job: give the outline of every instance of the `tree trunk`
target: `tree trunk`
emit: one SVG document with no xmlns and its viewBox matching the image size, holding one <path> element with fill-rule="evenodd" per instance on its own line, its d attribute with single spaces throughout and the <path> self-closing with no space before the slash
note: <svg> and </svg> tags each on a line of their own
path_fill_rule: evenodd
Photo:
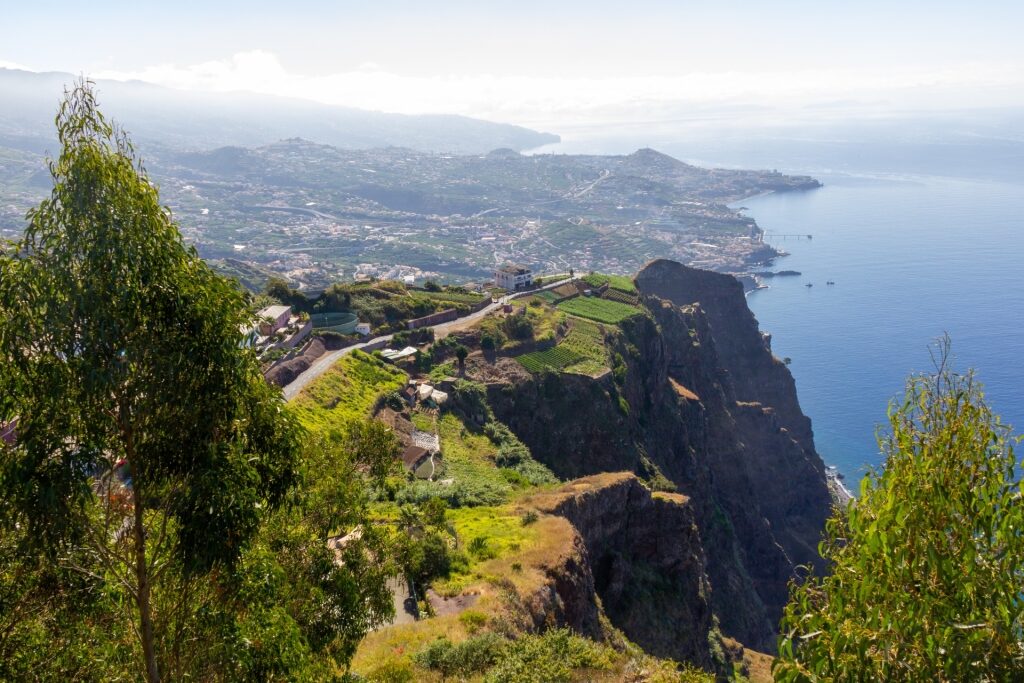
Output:
<svg viewBox="0 0 1024 683">
<path fill-rule="evenodd" d="M 150 587 L 148 567 L 146 556 L 146 535 L 143 523 L 143 508 L 136 482 L 133 488 L 134 518 L 134 531 L 136 562 L 135 570 L 137 582 L 137 603 L 140 619 L 140 633 L 146 668 L 146 676 L 148 683 L 159 683 L 160 677 L 157 667 L 152 616 L 152 608 L 150 598 Z"/>
</svg>

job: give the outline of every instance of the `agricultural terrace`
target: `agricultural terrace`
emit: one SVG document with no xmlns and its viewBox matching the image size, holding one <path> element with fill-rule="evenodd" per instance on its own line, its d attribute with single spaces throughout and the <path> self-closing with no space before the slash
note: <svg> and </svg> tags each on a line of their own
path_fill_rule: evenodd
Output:
<svg viewBox="0 0 1024 683">
<path fill-rule="evenodd" d="M 558 309 L 568 314 L 607 324 L 616 324 L 640 312 L 638 307 L 615 301 L 590 297 L 578 297 L 558 304 Z"/>
<path fill-rule="evenodd" d="M 349 421 L 369 417 L 376 402 L 381 395 L 401 388 L 407 380 L 405 373 L 378 359 L 357 350 L 339 359 L 337 363 L 303 390 L 290 404 L 302 424 L 311 431 L 331 436 L 340 435 Z"/>
<path fill-rule="evenodd" d="M 607 282 L 612 289 L 630 294 L 636 294 L 637 290 L 631 277 L 620 275 L 608 275 L 597 273 L 591 273 L 581 279 L 590 286 L 596 288 L 601 286 Z"/>
<path fill-rule="evenodd" d="M 580 319 L 571 319 L 569 332 L 559 344 L 551 349 L 525 354 L 516 358 L 529 372 L 538 373 L 548 370 L 593 376 L 602 372 L 608 367 L 604 333 L 599 325 L 589 321 Z"/>
</svg>

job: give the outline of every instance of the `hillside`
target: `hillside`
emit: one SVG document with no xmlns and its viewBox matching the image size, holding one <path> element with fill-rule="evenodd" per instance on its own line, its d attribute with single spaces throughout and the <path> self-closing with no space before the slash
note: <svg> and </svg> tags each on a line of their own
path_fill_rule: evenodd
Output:
<svg viewBox="0 0 1024 683">
<path fill-rule="evenodd" d="M 593 297 L 566 288 L 518 300 L 515 309 L 486 318 L 475 327 L 421 347 L 416 361 L 405 361 L 398 376 L 375 356 L 355 353 L 295 399 L 304 422 L 314 430 L 331 430 L 350 417 L 371 413 L 391 426 L 406 444 L 418 434 L 436 434 L 441 448 L 428 467 L 402 478 L 377 504 L 381 520 L 390 525 L 403 505 L 423 506 L 434 497 L 447 501 L 451 568 L 423 584 L 419 618 L 403 618 L 367 637 L 356 656 L 354 669 L 374 680 L 388 680 L 384 673 L 405 670 L 415 680 L 441 680 L 444 669 L 424 653 L 478 648 L 497 633 L 501 646 L 464 674 L 493 680 L 524 638 L 557 638 L 563 626 L 597 647 L 588 662 L 559 680 L 671 680 L 632 675 L 639 670 L 672 671 L 672 660 L 727 678 L 743 672 L 764 676 L 767 660 L 755 651 L 773 652 L 788 581 L 799 564 L 818 564 L 816 545 L 831 507 L 824 468 L 815 451 L 809 420 L 800 412 L 792 377 L 772 353 L 746 306 L 741 285 L 732 277 L 656 260 L 632 280 L 588 275 Z M 392 391 L 407 378 L 445 388 L 445 401 L 409 404 Z M 471 350 L 461 371 L 453 355 L 458 343 Z M 361 376 L 372 384 L 352 389 Z"/>
<path fill-rule="evenodd" d="M 325 105 L 309 101 L 241 92 L 211 93 L 176 90 L 138 81 L 97 80 L 96 87 L 106 113 L 126 127 L 147 153 L 155 145 L 186 150 L 206 150 L 227 145 L 254 147 L 297 136 L 344 148 L 360 149 L 393 146 L 440 152 L 481 153 L 503 147 L 523 150 L 558 141 L 558 136 L 516 126 L 451 115 L 402 115 Z M 74 83 L 74 74 L 55 72 L 40 73 L 0 68 L 0 146 L 40 152 L 52 148 L 52 119 L 55 106 L 65 87 Z"/>
</svg>

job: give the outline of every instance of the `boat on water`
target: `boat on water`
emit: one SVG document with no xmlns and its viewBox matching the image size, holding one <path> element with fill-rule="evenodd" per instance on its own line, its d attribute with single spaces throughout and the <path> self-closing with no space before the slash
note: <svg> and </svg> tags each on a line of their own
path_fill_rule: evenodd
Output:
<svg viewBox="0 0 1024 683">
<path fill-rule="evenodd" d="M 809 288 L 813 287 L 813 283 L 807 283 L 806 282 L 805 287 Z"/>
</svg>

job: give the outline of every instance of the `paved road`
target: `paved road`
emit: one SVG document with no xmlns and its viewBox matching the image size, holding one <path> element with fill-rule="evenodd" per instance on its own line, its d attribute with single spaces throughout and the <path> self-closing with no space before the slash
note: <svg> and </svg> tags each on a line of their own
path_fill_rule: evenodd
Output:
<svg viewBox="0 0 1024 683">
<path fill-rule="evenodd" d="M 291 400 L 312 381 L 324 373 L 342 357 L 354 351 L 379 342 L 390 341 L 393 336 L 389 334 L 364 342 L 326 353 L 311 364 L 309 368 L 281 390 L 286 401 Z M 537 289 L 506 295 L 497 301 L 478 311 L 449 322 L 433 326 L 436 338 L 443 338 L 451 332 L 457 331 L 479 320 L 510 301 L 517 298 L 557 287 L 576 278 L 565 278 Z"/>
</svg>

